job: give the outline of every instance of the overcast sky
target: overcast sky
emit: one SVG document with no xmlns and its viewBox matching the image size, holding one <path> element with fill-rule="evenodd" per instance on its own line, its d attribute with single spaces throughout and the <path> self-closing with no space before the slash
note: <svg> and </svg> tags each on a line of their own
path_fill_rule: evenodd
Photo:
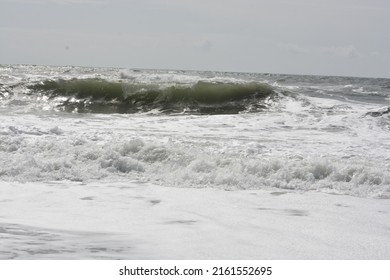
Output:
<svg viewBox="0 0 390 280">
<path fill-rule="evenodd" d="M 87 66 L 103 66 L 140 68 L 214 70 L 246 72 L 337 75 L 377 77 L 390 77 L 390 0 L 384 0 L 108 0 L 0 0 L 0 64 L 78 65 Z"/>
</svg>

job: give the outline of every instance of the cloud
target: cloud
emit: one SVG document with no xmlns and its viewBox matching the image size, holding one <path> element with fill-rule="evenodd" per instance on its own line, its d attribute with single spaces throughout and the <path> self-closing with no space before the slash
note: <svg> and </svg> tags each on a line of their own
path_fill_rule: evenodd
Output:
<svg viewBox="0 0 390 280">
<path fill-rule="evenodd" d="M 355 46 L 351 45 L 341 46 L 323 46 L 308 48 L 310 47 L 303 47 L 293 43 L 280 43 L 276 45 L 279 49 L 290 53 L 301 54 L 305 54 L 324 55 L 336 57 L 341 58 L 348 58 L 352 59 L 361 57 L 363 56 L 358 50 Z"/>
<path fill-rule="evenodd" d="M 196 44 L 196 48 L 203 52 L 209 52 L 212 47 L 212 42 L 208 39 L 204 39 L 206 40 L 201 41 Z"/>
<path fill-rule="evenodd" d="M 304 48 L 292 43 L 279 43 L 277 46 L 279 49 L 287 51 L 293 53 L 300 53 L 298 54 L 308 53 L 309 51 L 308 49 Z"/>
<path fill-rule="evenodd" d="M 322 54 L 325 54 L 337 57 L 348 58 L 358 58 L 362 56 L 355 46 L 351 45 L 347 46 L 342 46 L 334 47 L 336 46 L 328 47 L 322 47 L 318 49 L 318 52 Z"/>
</svg>

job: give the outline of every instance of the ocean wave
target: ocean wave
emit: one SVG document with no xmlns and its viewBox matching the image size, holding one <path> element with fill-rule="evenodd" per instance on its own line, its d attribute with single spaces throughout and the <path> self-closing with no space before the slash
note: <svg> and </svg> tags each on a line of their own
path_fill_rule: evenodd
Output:
<svg viewBox="0 0 390 280">
<path fill-rule="evenodd" d="M 17 66 L 2 69 L 0 87 L 0 181 L 46 181 L 59 180 L 83 181 L 106 180 L 112 182 L 120 180 L 140 180 L 168 186 L 201 188 L 205 187 L 231 190 L 276 188 L 297 191 L 321 191 L 367 197 L 390 198 L 390 170 L 388 148 L 390 123 L 388 80 L 353 78 L 206 72 L 194 71 L 138 70 L 125 73 L 119 69 Z M 256 114 L 248 114 L 216 116 L 194 116 L 198 114 L 230 114 L 242 112 L 260 112 Z M 108 113 L 141 113 L 130 115 L 121 115 Z M 77 114 L 72 112 L 108 114 Z"/>
<path fill-rule="evenodd" d="M 40 181 L 63 180 L 79 181 L 108 180 L 140 180 L 168 186 L 200 188 L 209 187 L 230 190 L 267 189 L 276 188 L 297 191 L 317 191 L 366 197 L 390 198 L 390 168 L 366 159 L 319 158 L 309 156 L 301 157 L 276 157 L 260 155 L 249 156 L 227 153 L 209 153 L 201 148 L 184 146 L 173 143 L 157 143 L 138 138 L 106 143 L 98 143 L 85 139 L 61 140 L 58 128 L 53 128 L 45 132 L 46 137 L 28 141 L 13 130 L 8 131 L 8 137 L 3 133 L 0 139 L 0 179 L 7 181 Z"/>
<path fill-rule="evenodd" d="M 375 111 L 371 111 L 366 113 L 366 115 L 368 115 L 374 117 L 378 117 L 388 114 L 390 114 L 390 107 L 386 107 L 384 108 L 379 109 L 381 110 Z"/>
<path fill-rule="evenodd" d="M 199 81 L 191 85 L 176 84 L 172 85 L 162 85 L 150 83 L 131 83 L 90 78 L 92 79 L 46 80 L 28 86 L 30 96 L 38 94 L 46 96 L 51 100 L 55 100 L 57 107 L 67 111 L 85 113 L 130 113 L 145 112 L 157 109 L 161 112 L 168 113 L 179 113 L 184 111 L 188 112 L 206 114 L 224 114 L 237 113 L 248 110 L 255 111 L 266 108 L 264 100 L 276 95 L 274 91 L 268 84 L 251 82 L 247 83 L 228 83 Z"/>
</svg>

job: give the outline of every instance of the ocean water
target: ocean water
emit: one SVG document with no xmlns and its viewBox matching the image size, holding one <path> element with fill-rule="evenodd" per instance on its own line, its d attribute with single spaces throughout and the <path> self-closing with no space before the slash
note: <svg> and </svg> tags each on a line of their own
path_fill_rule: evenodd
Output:
<svg viewBox="0 0 390 280">
<path fill-rule="evenodd" d="M 384 79 L 186 71 L 6 65 L 0 67 L 0 259 L 390 259 L 390 198 L 390 79 Z"/>
<path fill-rule="evenodd" d="M 320 192 L 370 198 L 390 198 L 390 79 L 385 79 L 267 74 L 101 68 L 1 65 L 0 70 L 0 182 L 33 182 L 138 182 L 178 188 L 207 188 L 227 190 L 286 190 L 299 193 Z"/>
</svg>

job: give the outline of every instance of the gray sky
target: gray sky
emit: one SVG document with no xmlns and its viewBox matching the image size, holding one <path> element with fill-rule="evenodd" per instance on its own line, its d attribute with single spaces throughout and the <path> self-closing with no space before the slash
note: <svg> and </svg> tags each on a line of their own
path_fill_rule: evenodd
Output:
<svg viewBox="0 0 390 280">
<path fill-rule="evenodd" d="M 213 70 L 247 72 L 339 75 L 377 77 L 390 77 L 390 1 L 384 0 L 126 0 L 0 0 L 0 64 L 78 65 L 87 66 L 110 66 L 114 67 Z"/>
</svg>

